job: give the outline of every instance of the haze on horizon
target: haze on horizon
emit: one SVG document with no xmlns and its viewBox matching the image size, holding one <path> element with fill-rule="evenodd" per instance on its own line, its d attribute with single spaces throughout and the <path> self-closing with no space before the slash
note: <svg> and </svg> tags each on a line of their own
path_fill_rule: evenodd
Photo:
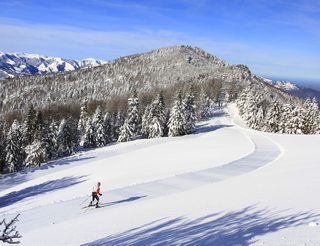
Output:
<svg viewBox="0 0 320 246">
<path fill-rule="evenodd" d="M 302 83 L 307 82 L 315 87 L 320 87 L 320 67 L 319 63 L 320 47 L 320 2 L 316 0 L 296 0 L 290 1 L 282 0 L 266 1 L 245 0 L 215 1 L 204 0 L 196 1 L 189 0 L 139 1 L 127 0 L 123 1 L 109 0 L 72 0 L 41 1 L 37 0 L 1 0 L 0 5 L 0 51 L 5 52 L 19 52 L 34 53 L 73 59 L 82 59 L 90 56 L 97 59 L 110 60 L 123 56 L 147 51 L 165 46 L 185 44 L 199 47 L 231 63 L 248 65 L 255 74 L 271 78 L 288 79 Z"/>
</svg>

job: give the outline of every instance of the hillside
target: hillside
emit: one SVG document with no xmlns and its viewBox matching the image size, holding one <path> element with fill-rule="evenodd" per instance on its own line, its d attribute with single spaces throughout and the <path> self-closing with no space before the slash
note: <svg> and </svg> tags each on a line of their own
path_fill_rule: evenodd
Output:
<svg viewBox="0 0 320 246">
<path fill-rule="evenodd" d="M 3 176 L 0 182 L 0 221 L 3 217 L 11 218 L 18 213 L 22 213 L 16 226 L 22 236 L 21 245 L 181 245 L 319 245 L 320 200 L 315 192 L 319 184 L 319 136 L 308 136 L 269 134 L 247 129 L 237 114 L 236 109 L 232 106 L 223 112 L 218 112 L 212 119 L 198 124 L 194 134 L 181 137 L 137 140 L 132 142 L 112 144 L 103 148 L 82 152 L 74 156 L 51 162 L 47 165 L 28 171 Z M 91 187 L 99 180 L 102 184 L 101 208 L 84 207 L 90 200 Z"/>
<path fill-rule="evenodd" d="M 48 105 L 54 103 L 74 103 L 78 104 L 86 98 L 90 100 L 104 100 L 112 98 L 115 96 L 125 96 L 130 93 L 135 89 L 139 92 L 148 92 L 156 90 L 194 84 L 203 84 L 212 81 L 219 81 L 222 85 L 222 90 L 226 91 L 231 94 L 237 94 L 239 89 L 251 83 L 260 91 L 271 97 L 275 94 L 281 99 L 287 99 L 291 97 L 287 94 L 277 89 L 267 83 L 262 79 L 252 74 L 248 67 L 244 65 L 231 65 L 200 49 L 188 46 L 172 46 L 141 54 L 138 54 L 120 58 L 112 62 L 95 67 L 68 72 L 45 75 L 28 76 L 15 78 L 6 80 L 0 84 L 0 113 L 5 113 L 14 110 L 25 110 L 31 101 L 36 107 Z"/>
</svg>

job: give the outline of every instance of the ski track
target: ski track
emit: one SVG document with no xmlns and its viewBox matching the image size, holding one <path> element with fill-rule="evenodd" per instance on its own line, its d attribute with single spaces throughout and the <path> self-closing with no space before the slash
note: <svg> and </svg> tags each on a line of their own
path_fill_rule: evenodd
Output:
<svg viewBox="0 0 320 246">
<path fill-rule="evenodd" d="M 247 155 L 239 159 L 232 161 L 220 166 L 197 171 L 178 175 L 163 179 L 134 185 L 117 189 L 111 190 L 106 194 L 106 198 L 103 197 L 106 202 L 101 203 L 101 209 L 112 209 L 119 206 L 125 206 L 129 201 L 130 203 L 148 199 L 150 199 L 185 191 L 213 183 L 222 181 L 234 177 L 251 172 L 275 160 L 280 156 L 281 152 L 280 148 L 274 143 L 266 137 L 261 134 L 254 131 L 245 129 L 238 126 L 227 129 L 242 134 L 250 139 L 254 145 L 254 151 Z M 93 210 L 100 211 L 92 207 L 79 209 L 90 202 L 91 196 L 87 196 L 67 201 L 60 201 L 47 206 L 34 208 L 27 211 L 23 211 L 21 217 L 24 221 L 28 221 L 21 230 L 31 231 L 37 229 L 31 227 L 35 220 L 37 220 L 37 224 L 45 226 L 49 218 L 54 223 L 58 223 L 65 220 L 74 218 Z M 230 118 L 219 117 L 215 124 L 230 123 Z M 62 217 L 59 213 L 60 209 L 67 210 Z M 32 217 L 36 208 L 39 218 Z M 47 219 L 41 219 L 42 215 Z M 49 215 L 47 211 L 51 211 Z M 207 134 L 205 133 L 199 135 Z"/>
</svg>

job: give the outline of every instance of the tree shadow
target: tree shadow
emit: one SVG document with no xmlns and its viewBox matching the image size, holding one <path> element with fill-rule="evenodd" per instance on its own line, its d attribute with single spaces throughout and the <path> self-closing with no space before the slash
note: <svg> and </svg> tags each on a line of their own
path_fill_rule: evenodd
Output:
<svg viewBox="0 0 320 246">
<path fill-rule="evenodd" d="M 1 176 L 0 177 L 0 191 L 10 188 L 14 186 L 22 183 L 26 181 L 30 178 L 28 175 L 29 174 L 39 170 L 47 170 L 53 168 L 57 166 L 68 165 L 73 164 L 71 163 L 87 160 L 93 159 L 96 157 L 85 157 L 73 156 L 71 157 L 67 157 L 62 159 L 54 160 L 51 161 L 43 165 L 24 169 L 24 170 L 14 173 L 5 174 Z"/>
<path fill-rule="evenodd" d="M 143 196 L 136 196 L 125 199 L 112 202 L 106 203 L 100 203 L 99 206 L 101 207 L 105 207 L 115 205 L 122 203 L 132 202 L 143 198 L 148 197 L 145 195 Z"/>
<path fill-rule="evenodd" d="M 286 211 L 274 211 L 271 209 L 259 209 L 254 205 L 237 211 L 226 213 L 222 212 L 208 215 L 194 220 L 189 220 L 183 217 L 179 217 L 172 219 L 163 219 L 159 221 L 155 221 L 122 233 L 111 235 L 101 239 L 85 244 L 85 246 L 126 245 L 215 245 L 219 246 L 222 245 L 227 246 L 238 245 L 245 246 L 256 242 L 256 236 L 260 236 L 278 231 L 290 227 L 296 227 L 308 223 L 313 220 L 320 218 L 320 215 L 310 212 L 301 212 L 290 214 Z"/>
<path fill-rule="evenodd" d="M 226 116 L 229 114 L 224 111 L 217 111 L 213 113 L 212 116 L 213 117 L 217 118 L 221 117 Z"/>
<path fill-rule="evenodd" d="M 0 208 L 2 208 L 13 204 L 26 198 L 28 198 L 39 195 L 45 193 L 64 188 L 80 183 L 84 182 L 86 176 L 79 176 L 77 177 L 65 177 L 60 179 L 48 181 L 41 184 L 30 187 L 17 191 L 15 191 L 1 197 L 0 198 Z"/>
<path fill-rule="evenodd" d="M 215 125 L 211 125 L 208 123 L 204 124 L 203 124 L 197 127 L 192 133 L 193 135 L 205 133 L 217 130 L 223 128 L 228 127 L 232 127 L 232 125 L 222 124 Z"/>
</svg>

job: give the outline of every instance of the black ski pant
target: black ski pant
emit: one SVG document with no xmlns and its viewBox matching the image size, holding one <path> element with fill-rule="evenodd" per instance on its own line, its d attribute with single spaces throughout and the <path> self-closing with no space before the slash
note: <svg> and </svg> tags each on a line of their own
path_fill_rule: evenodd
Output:
<svg viewBox="0 0 320 246">
<path fill-rule="evenodd" d="M 96 203 L 97 205 L 99 201 L 99 197 L 97 193 L 98 192 L 92 192 L 92 199 L 91 203 L 93 203 L 95 199 L 96 201 L 97 199 L 97 203 Z"/>
</svg>

